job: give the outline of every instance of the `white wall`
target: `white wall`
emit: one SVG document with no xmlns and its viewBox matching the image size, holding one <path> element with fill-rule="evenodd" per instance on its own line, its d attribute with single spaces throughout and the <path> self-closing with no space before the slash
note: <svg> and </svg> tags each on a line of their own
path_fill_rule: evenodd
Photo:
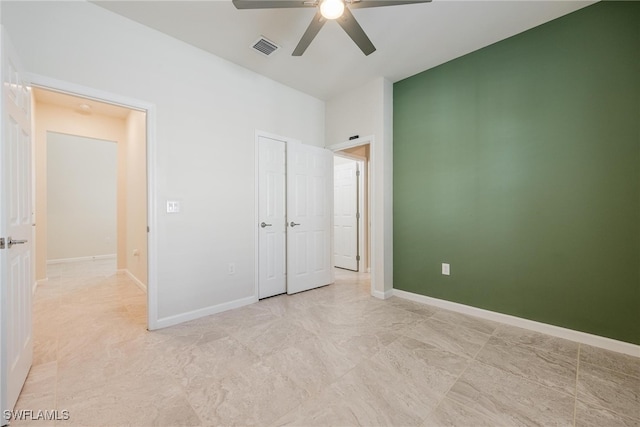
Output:
<svg viewBox="0 0 640 427">
<path fill-rule="evenodd" d="M 381 298 L 390 297 L 393 286 L 393 197 L 393 145 L 392 122 L 393 114 L 392 83 L 385 79 L 379 78 L 368 82 L 337 98 L 327 101 L 326 106 L 326 124 L 327 146 L 342 143 L 348 140 L 350 136 L 358 135 L 361 137 L 374 136 L 371 153 L 372 173 L 372 248 L 373 252 L 371 261 L 373 294 Z"/>
<path fill-rule="evenodd" d="M 371 80 L 356 87 L 349 92 L 343 94 L 326 102 L 326 130 L 327 144 L 330 145 L 346 141 L 352 136 L 357 135 L 362 137 L 376 134 L 379 126 L 377 114 L 381 97 L 381 80 Z"/>
<path fill-rule="evenodd" d="M 116 216 L 117 146 L 115 142 L 49 132 L 47 136 L 47 190 L 48 221 L 47 252 L 48 260 L 79 258 L 94 256 L 115 255 L 117 250 Z"/>
<path fill-rule="evenodd" d="M 254 221 L 254 141 L 256 129 L 297 139 L 316 146 L 324 146 L 324 106 L 323 102 L 86 2 L 11 2 L 2 4 L 2 20 L 29 72 L 145 101 L 156 105 L 156 191 L 157 229 L 158 259 L 158 309 L 159 325 L 167 325 L 184 319 L 214 311 L 223 304 L 255 298 Z M 173 215 L 164 213 L 167 199 L 182 201 L 182 213 Z M 227 273 L 229 263 L 236 263 L 236 274 Z"/>
</svg>

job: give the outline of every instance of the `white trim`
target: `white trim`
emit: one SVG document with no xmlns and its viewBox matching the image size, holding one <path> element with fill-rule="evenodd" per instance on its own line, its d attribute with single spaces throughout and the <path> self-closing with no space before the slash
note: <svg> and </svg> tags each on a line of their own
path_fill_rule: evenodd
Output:
<svg viewBox="0 0 640 427">
<path fill-rule="evenodd" d="M 147 325 L 149 330 L 157 329 L 158 319 L 158 268 L 157 270 L 158 261 L 157 204 L 156 157 L 156 109 L 155 105 L 150 104 L 146 110 L 146 128 L 147 172 L 147 219 L 148 223 L 147 242 L 147 255 L 148 259 L 147 264 L 148 271 L 147 288 L 147 310 L 148 314 Z"/>
<path fill-rule="evenodd" d="M 334 152 L 369 144 L 369 182 L 369 204 L 368 209 L 369 221 L 371 225 L 369 237 L 369 253 L 370 257 L 368 261 L 370 274 L 370 292 L 372 296 L 382 299 L 386 299 L 392 296 L 392 289 L 382 292 L 376 288 L 378 278 L 375 273 L 377 262 L 383 263 L 383 260 L 376 259 L 376 255 L 377 240 L 376 229 L 377 223 L 380 219 L 375 215 L 377 198 L 376 194 L 383 189 L 377 189 L 374 176 L 379 173 L 379 169 L 374 151 L 375 137 L 370 135 L 331 145 L 326 148 Z M 381 283 L 381 289 L 384 289 L 384 283 Z M 380 280 L 384 280 L 383 276 Z"/>
<path fill-rule="evenodd" d="M 118 255 L 114 254 L 108 254 L 106 255 L 102 255 L 90 256 L 70 258 L 57 259 L 47 260 L 45 264 L 49 265 L 59 264 L 63 263 L 82 262 L 98 260 L 116 259 Z"/>
<path fill-rule="evenodd" d="M 327 147 L 330 150 L 335 152 L 368 144 L 374 142 L 374 135 L 369 135 L 371 136 L 366 136 L 331 145 Z"/>
<path fill-rule="evenodd" d="M 334 156 L 340 157 L 346 159 L 347 159 L 358 162 L 363 162 L 367 161 L 367 158 L 363 156 L 355 155 L 348 153 L 340 151 L 336 152 L 334 150 Z"/>
<path fill-rule="evenodd" d="M 157 329 L 168 327 L 207 316 L 252 304 L 259 300 L 254 296 L 251 296 L 233 301 L 199 309 L 164 318 L 158 319 L 157 324 Z"/>
<path fill-rule="evenodd" d="M 152 104 L 132 98 L 97 89 L 84 86 L 73 83 L 52 78 L 34 73 L 27 73 L 25 75 L 25 79 L 29 84 L 52 91 L 64 94 L 76 95 L 100 102 L 104 102 L 123 107 L 140 111 L 146 111 L 154 105 Z"/>
<path fill-rule="evenodd" d="M 125 270 L 118 270 L 124 273 L 127 277 L 133 281 L 136 286 L 140 288 L 143 292 L 147 293 L 147 286 L 142 282 L 134 275 L 127 269 L 123 269 Z"/>
<path fill-rule="evenodd" d="M 32 288 L 32 293 L 34 296 L 36 291 L 38 287 L 38 286 L 42 285 L 48 282 L 49 279 L 47 278 L 43 278 L 45 279 L 42 279 L 34 281 L 34 284 Z"/>
<path fill-rule="evenodd" d="M 381 299 L 383 300 L 388 299 L 395 295 L 393 289 L 391 289 L 384 292 L 379 291 L 375 290 L 372 291 L 372 296 L 376 298 Z"/>
<path fill-rule="evenodd" d="M 147 177 L 147 223 L 150 230 L 147 234 L 148 257 L 147 328 L 153 330 L 158 328 L 158 286 L 157 267 L 158 261 L 157 232 L 157 209 L 156 202 L 157 198 L 156 175 L 156 106 L 151 103 L 133 98 L 56 79 L 32 73 L 25 73 L 25 79 L 29 84 L 51 90 L 70 94 L 122 106 L 127 108 L 146 112 L 146 123 Z"/>
<path fill-rule="evenodd" d="M 600 348 L 637 357 L 640 357 L 640 345 L 633 344 L 583 332 L 535 321 L 465 305 L 409 292 L 397 289 L 393 289 L 393 295 L 402 298 L 421 303 L 497 322 L 538 332 L 557 337 Z"/>
</svg>

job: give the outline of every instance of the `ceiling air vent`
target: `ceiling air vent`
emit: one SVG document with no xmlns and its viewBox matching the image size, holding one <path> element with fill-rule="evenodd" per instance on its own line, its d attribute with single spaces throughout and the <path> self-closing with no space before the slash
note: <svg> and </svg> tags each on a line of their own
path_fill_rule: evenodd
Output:
<svg viewBox="0 0 640 427">
<path fill-rule="evenodd" d="M 281 47 L 262 36 L 252 44 L 252 48 L 256 51 L 265 56 L 269 56 Z"/>
</svg>

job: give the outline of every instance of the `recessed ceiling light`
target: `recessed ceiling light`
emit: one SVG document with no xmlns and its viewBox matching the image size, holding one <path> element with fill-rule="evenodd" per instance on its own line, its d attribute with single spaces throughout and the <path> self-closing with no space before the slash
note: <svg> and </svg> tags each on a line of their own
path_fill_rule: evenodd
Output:
<svg viewBox="0 0 640 427">
<path fill-rule="evenodd" d="M 82 103 L 77 105 L 77 111 L 81 114 L 87 115 L 91 115 L 92 113 L 92 106 L 86 103 Z"/>
</svg>

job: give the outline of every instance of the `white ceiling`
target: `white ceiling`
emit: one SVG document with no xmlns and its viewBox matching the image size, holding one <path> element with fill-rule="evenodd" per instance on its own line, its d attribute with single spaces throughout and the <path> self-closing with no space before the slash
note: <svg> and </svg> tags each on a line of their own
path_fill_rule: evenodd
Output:
<svg viewBox="0 0 640 427">
<path fill-rule="evenodd" d="M 229 0 L 183 1 L 147 1 L 99 1 L 95 4 L 162 32 L 294 88 L 324 100 L 330 99 L 369 79 L 382 76 L 395 82 L 584 7 L 595 2 L 570 0 L 552 1 L 482 1 L 436 0 L 430 3 L 353 10 L 354 15 L 378 50 L 366 58 L 336 22 L 327 23 L 302 57 L 292 57 L 291 53 L 309 24 L 315 12 L 315 8 L 263 10 L 237 10 Z M 283 47 L 268 58 L 252 50 L 251 44 L 262 35 Z"/>
</svg>

